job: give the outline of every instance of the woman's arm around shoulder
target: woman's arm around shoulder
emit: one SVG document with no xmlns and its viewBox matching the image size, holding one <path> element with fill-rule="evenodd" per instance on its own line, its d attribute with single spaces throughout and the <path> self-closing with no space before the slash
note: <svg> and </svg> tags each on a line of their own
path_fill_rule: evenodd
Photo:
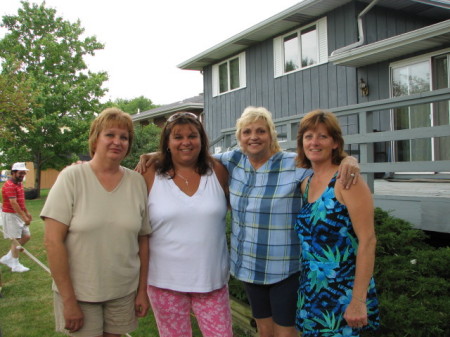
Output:
<svg viewBox="0 0 450 337">
<path fill-rule="evenodd" d="M 360 168 L 358 162 L 356 158 L 352 156 L 346 156 L 342 161 L 339 167 L 338 172 L 338 177 L 337 175 L 338 180 L 346 189 L 350 189 L 354 185 L 356 184 L 359 179 Z"/>
<path fill-rule="evenodd" d="M 139 161 L 134 170 L 142 174 L 144 174 L 150 166 L 154 166 L 154 164 L 158 161 L 159 157 L 159 152 L 151 152 L 153 153 L 148 153 L 140 155 L 140 157 Z"/>
<path fill-rule="evenodd" d="M 228 172 L 224 165 L 218 160 L 214 158 L 213 164 L 214 162 L 213 169 L 222 187 L 227 198 L 228 199 L 229 192 L 228 185 Z"/>
<path fill-rule="evenodd" d="M 225 152 L 214 154 L 212 156 L 213 158 L 223 164 L 226 169 L 228 170 L 231 159 L 238 160 L 244 155 L 240 149 L 234 149 Z"/>
<path fill-rule="evenodd" d="M 142 176 L 143 176 L 147 186 L 147 190 L 148 194 L 150 192 L 155 178 L 156 172 L 155 165 L 152 164 L 152 165 L 148 167 L 145 171 L 146 172 L 141 172 Z"/>
</svg>

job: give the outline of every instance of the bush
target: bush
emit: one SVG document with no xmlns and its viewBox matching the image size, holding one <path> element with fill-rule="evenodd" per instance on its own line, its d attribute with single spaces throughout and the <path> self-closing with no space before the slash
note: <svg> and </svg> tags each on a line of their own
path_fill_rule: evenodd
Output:
<svg viewBox="0 0 450 337">
<path fill-rule="evenodd" d="M 38 190 L 35 188 L 25 188 L 24 191 L 25 195 L 25 199 L 28 200 L 32 200 L 37 198 L 38 194 Z"/>
<path fill-rule="evenodd" d="M 121 165 L 122 165 L 133 170 L 139 161 L 139 156 L 146 153 L 149 153 L 158 151 L 160 134 L 161 130 L 160 128 L 153 124 L 145 126 L 137 125 L 134 130 L 135 135 L 131 150 L 129 155 L 122 161 Z"/>
<path fill-rule="evenodd" d="M 377 255 L 374 273 L 380 304 L 381 327 L 379 334 L 387 337 L 402 336 L 431 337 L 446 336 L 450 335 L 450 275 L 450 247 L 435 248 L 424 241 L 428 238 L 423 231 L 413 228 L 408 222 L 391 216 L 386 212 L 376 208 L 375 217 L 375 223 L 377 235 Z"/>
<path fill-rule="evenodd" d="M 425 242 L 428 236 L 421 230 L 413 229 L 411 224 L 403 220 L 390 216 L 389 213 L 377 208 L 375 212 L 375 227 L 377 235 L 377 251 L 374 275 L 380 303 L 381 328 L 375 333 L 366 333 L 362 336 L 405 337 L 409 336 L 420 337 L 438 337 L 450 336 L 450 281 L 450 247 L 435 248 Z M 245 292 L 241 282 L 231 278 L 229 284 L 230 295 L 240 300 L 248 303 Z"/>
</svg>

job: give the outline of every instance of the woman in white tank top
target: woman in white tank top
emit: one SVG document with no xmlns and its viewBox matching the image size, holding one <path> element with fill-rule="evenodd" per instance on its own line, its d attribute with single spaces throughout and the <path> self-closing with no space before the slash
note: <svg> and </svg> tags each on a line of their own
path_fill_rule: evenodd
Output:
<svg viewBox="0 0 450 337">
<path fill-rule="evenodd" d="M 193 311 L 198 321 L 203 336 L 232 337 L 232 326 L 227 284 L 229 275 L 228 254 L 225 232 L 225 218 L 227 211 L 227 185 L 228 175 L 226 169 L 210 156 L 207 136 L 201 123 L 194 113 L 176 113 L 168 119 L 161 133 L 159 160 L 144 175 L 149 193 L 148 205 L 149 216 L 153 231 L 150 237 L 150 255 L 148 285 L 148 293 L 161 337 L 191 336 L 190 312 Z"/>
</svg>

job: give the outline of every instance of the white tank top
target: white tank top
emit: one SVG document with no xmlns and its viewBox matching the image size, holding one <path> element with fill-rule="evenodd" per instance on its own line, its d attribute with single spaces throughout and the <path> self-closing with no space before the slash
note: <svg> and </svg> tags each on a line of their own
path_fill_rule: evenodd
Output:
<svg viewBox="0 0 450 337">
<path fill-rule="evenodd" d="M 152 229 L 149 245 L 150 254 L 148 284 L 156 287 L 183 292 L 209 292 L 221 288 L 228 282 L 229 272 L 229 263 L 225 232 L 227 207 L 225 194 L 217 178 L 215 173 L 202 176 L 197 192 L 193 196 L 189 196 L 180 190 L 173 180 L 161 175 L 156 175 L 148 200 L 149 216 Z"/>
</svg>

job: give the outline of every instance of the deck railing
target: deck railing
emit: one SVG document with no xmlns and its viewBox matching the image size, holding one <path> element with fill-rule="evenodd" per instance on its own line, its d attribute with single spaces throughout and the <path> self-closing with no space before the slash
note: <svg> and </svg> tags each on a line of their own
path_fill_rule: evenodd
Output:
<svg viewBox="0 0 450 337">
<path fill-rule="evenodd" d="M 329 109 L 339 117 L 358 115 L 358 133 L 344 136 L 345 145 L 357 144 L 359 148 L 358 155 L 362 173 L 373 191 L 374 172 L 450 172 L 450 160 L 422 161 L 412 161 L 394 162 L 390 157 L 385 161 L 374 160 L 375 145 L 379 143 L 450 136 L 450 125 L 444 125 L 389 131 L 374 132 L 373 116 L 375 112 L 389 115 L 384 118 L 390 121 L 390 113 L 395 109 L 422 104 L 429 104 L 450 101 L 450 88 L 446 88 L 412 95 L 380 100 L 337 108 Z M 295 115 L 274 120 L 276 127 L 285 130 L 280 143 L 285 150 L 296 151 L 296 136 L 299 121 L 303 115 Z M 234 138 L 235 128 L 221 129 L 221 135 L 211 143 L 212 152 L 218 149 L 227 150 L 237 145 Z"/>
</svg>

